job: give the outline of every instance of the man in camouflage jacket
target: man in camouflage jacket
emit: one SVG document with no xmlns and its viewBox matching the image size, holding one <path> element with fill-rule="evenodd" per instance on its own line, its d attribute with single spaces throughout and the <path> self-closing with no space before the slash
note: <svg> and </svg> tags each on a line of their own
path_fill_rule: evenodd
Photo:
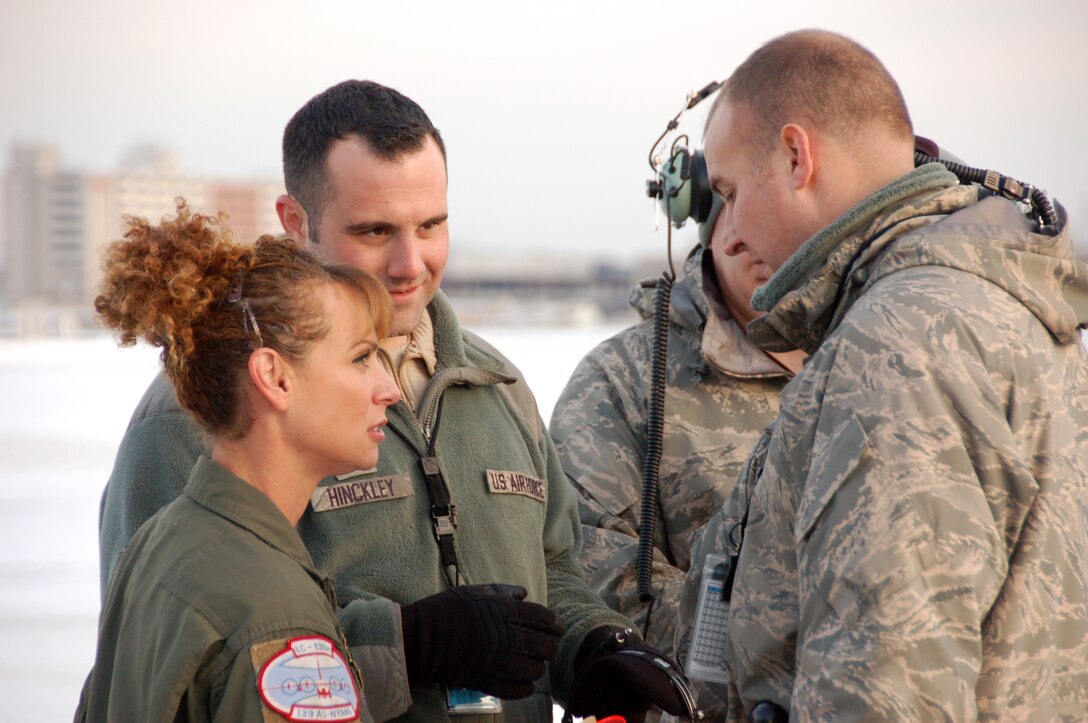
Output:
<svg viewBox="0 0 1088 723">
<path fill-rule="evenodd" d="M 711 180 L 737 227 L 738 249 L 759 255 L 778 271 L 752 302 L 769 313 L 748 327 L 751 339 L 765 349 L 797 347 L 813 352 L 804 369 L 783 391 L 778 422 L 758 446 L 745 475 L 704 542 L 738 558 L 731 598 L 727 666 L 731 720 L 778 708 L 793 720 L 1081 720 L 1088 708 L 1088 367 L 1080 331 L 1088 322 L 1088 266 L 1074 259 L 1062 208 L 1054 224 L 1031 223 L 1017 204 L 957 179 L 935 163 L 911 171 L 910 122 L 898 88 L 876 58 L 852 41 L 826 32 L 802 31 L 773 40 L 748 58 L 728 81 L 708 120 L 706 154 Z"/>
<path fill-rule="evenodd" d="M 653 571 L 654 607 L 646 629 L 647 607 L 636 597 L 636 565 L 653 337 L 653 300 L 656 280 L 644 282 L 631 292 L 631 304 L 647 320 L 623 331 L 594 348 L 577 367 L 554 408 L 550 426 L 564 470 L 578 490 L 583 533 L 582 563 L 592 589 L 611 607 L 633 619 L 652 644 L 684 660 L 686 649 L 674 647 L 679 591 L 690 564 L 690 535 L 723 506 L 752 444 L 777 412 L 779 393 L 789 373 L 770 356 L 752 345 L 726 305 L 745 308 L 736 315 L 754 316 L 748 301 L 752 289 L 766 278 L 767 268 L 743 266 L 743 260 L 725 257 L 728 263 L 738 264 L 729 293 L 712 260 L 712 249 L 720 248 L 729 229 L 724 223 L 715 224 L 719 203 L 700 229 L 701 241 L 686 258 L 683 277 L 672 289 L 669 328 L 663 452 L 660 468 L 660 505 L 656 529 Z M 695 686 L 700 706 L 710 715 L 721 706 L 721 697 L 700 684 Z"/>
</svg>

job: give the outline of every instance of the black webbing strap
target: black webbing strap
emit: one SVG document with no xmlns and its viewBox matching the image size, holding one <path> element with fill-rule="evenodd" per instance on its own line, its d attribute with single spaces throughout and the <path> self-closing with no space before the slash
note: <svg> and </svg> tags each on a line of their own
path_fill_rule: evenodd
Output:
<svg viewBox="0 0 1088 723">
<path fill-rule="evenodd" d="M 456 529 L 456 506 L 451 503 L 451 496 L 439 460 L 437 456 L 426 456 L 420 460 L 431 504 L 433 531 L 440 552 L 441 562 L 444 568 L 453 568 L 455 576 L 453 584 L 458 584 L 460 575 L 454 542 L 454 533 Z"/>
</svg>

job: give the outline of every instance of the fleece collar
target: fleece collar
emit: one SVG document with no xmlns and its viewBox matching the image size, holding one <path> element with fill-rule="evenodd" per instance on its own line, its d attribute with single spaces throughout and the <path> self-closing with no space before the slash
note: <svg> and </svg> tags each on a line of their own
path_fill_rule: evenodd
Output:
<svg viewBox="0 0 1088 723">
<path fill-rule="evenodd" d="M 752 300 L 754 308 L 758 311 L 768 311 L 807 276 L 825 264 L 831 254 L 844 240 L 871 225 L 874 219 L 888 208 L 920 194 L 943 189 L 958 185 L 958 179 L 940 163 L 930 163 L 913 170 L 864 199 L 799 247 L 765 285 L 756 290 Z"/>
<path fill-rule="evenodd" d="M 880 279 L 902 270 L 919 266 L 944 267 L 978 276 L 1007 292 L 1035 315 L 1059 344 L 1078 343 L 1081 329 L 1088 325 L 1088 266 L 1075 256 L 1064 209 L 1056 203 L 1059 221 L 1056 227 L 1043 229 L 1029 221 L 1018 204 L 993 195 L 976 185 L 955 185 L 950 175 L 931 165 L 918 168 L 854 207 L 834 224 L 807 241 L 759 294 L 761 306 L 774 302 L 767 315 L 749 324 L 749 337 L 760 347 L 771 351 L 798 348 L 811 352 L 832 332 L 856 299 Z"/>
</svg>

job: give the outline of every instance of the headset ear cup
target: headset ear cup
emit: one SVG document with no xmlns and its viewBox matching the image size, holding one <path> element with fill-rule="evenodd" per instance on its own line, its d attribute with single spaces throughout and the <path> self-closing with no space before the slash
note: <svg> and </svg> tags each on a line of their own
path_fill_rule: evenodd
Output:
<svg viewBox="0 0 1088 723">
<path fill-rule="evenodd" d="M 670 220 L 676 227 L 681 227 L 690 217 L 697 223 L 704 223 L 710 215 L 713 202 L 713 195 L 710 185 L 706 161 L 702 150 L 697 150 L 692 153 L 681 146 L 661 170 L 662 205 Z"/>
<path fill-rule="evenodd" d="M 681 147 L 670 158 L 667 164 L 662 168 L 661 175 L 663 194 L 661 198 L 661 203 L 671 223 L 678 227 L 689 217 L 691 208 L 691 198 L 689 185 L 687 181 L 691 171 L 691 158 L 686 148 Z"/>
<path fill-rule="evenodd" d="M 690 190 L 690 216 L 697 223 L 702 224 L 708 219 L 713 202 L 713 194 L 709 179 L 707 166 L 703 151 L 696 149 L 691 160 L 691 170 L 689 182 Z"/>
</svg>

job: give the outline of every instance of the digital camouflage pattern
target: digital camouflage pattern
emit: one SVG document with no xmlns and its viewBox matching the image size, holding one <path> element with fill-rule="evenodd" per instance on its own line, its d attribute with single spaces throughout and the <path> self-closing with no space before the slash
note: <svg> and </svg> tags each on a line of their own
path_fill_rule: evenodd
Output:
<svg viewBox="0 0 1088 723">
<path fill-rule="evenodd" d="M 722 547 L 751 490 L 751 504 L 732 598 L 728 654 L 730 719 L 743 720 L 756 702 L 768 698 L 790 709 L 790 720 L 1083 720 L 1088 704 L 1088 361 L 1078 328 L 1088 323 L 1088 266 L 1074 260 L 1067 227 L 1056 235 L 1038 233 L 1013 203 L 957 183 L 949 173 L 931 166 L 919 168 L 875 195 L 861 205 L 870 210 L 822 231 L 805 245 L 837 239 L 829 255 L 774 302 L 769 314 L 748 330 L 763 345 L 797 345 L 815 353 L 783 392 L 781 413 L 767 450 L 765 468 L 755 485 L 741 484 L 707 537 Z"/>
<path fill-rule="evenodd" d="M 674 285 L 670 312 L 665 431 L 660 474 L 661 508 L 658 516 L 653 581 L 656 597 L 647 641 L 674 656 L 678 593 L 690 564 L 690 537 L 727 499 L 747 453 L 765 425 L 776 416 L 779 392 L 787 380 L 783 369 L 751 344 L 721 303 L 709 252 L 697 245 L 685 263 L 685 278 Z M 555 406 L 550 426 L 565 472 L 578 490 L 583 532 L 581 560 L 591 586 L 608 605 L 632 618 L 642 630 L 647 608 L 637 599 L 635 575 L 651 360 L 653 281 L 633 290 L 631 302 L 647 320 L 620 333 L 596 347 L 580 362 Z M 700 704 L 713 711 L 713 700 L 698 690 Z"/>
</svg>

